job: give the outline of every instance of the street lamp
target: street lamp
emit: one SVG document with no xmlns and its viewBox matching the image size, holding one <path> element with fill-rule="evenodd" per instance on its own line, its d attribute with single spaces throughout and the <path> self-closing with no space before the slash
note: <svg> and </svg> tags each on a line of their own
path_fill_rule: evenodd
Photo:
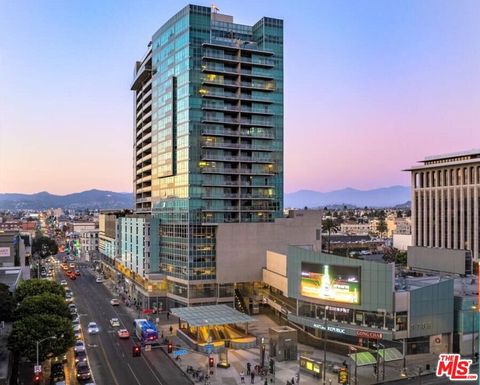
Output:
<svg viewBox="0 0 480 385">
<path fill-rule="evenodd" d="M 473 316 L 472 335 L 472 360 L 474 360 L 475 356 L 475 332 L 476 318 L 476 314 L 478 310 L 478 306 L 474 305 L 470 307 L 473 312 Z"/>
<path fill-rule="evenodd" d="M 55 336 L 50 336 L 38 341 L 36 341 L 36 364 L 38 367 L 39 363 L 39 345 L 43 342 L 50 339 L 57 339 L 57 337 Z"/>
<path fill-rule="evenodd" d="M 382 371 L 383 371 L 382 375 L 383 381 L 385 378 L 385 346 L 377 341 L 377 342 L 374 346 L 376 347 L 377 355 L 377 372 L 376 374 L 377 382 L 379 382 L 380 367 L 379 358 L 380 358 L 379 353 L 379 348 L 381 347 L 383 351 L 382 364 Z"/>
</svg>

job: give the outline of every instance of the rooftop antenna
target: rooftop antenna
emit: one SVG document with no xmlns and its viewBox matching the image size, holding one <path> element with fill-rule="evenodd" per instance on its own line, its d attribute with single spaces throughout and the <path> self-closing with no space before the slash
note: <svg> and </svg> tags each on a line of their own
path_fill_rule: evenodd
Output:
<svg viewBox="0 0 480 385">
<path fill-rule="evenodd" d="M 219 12 L 220 10 L 216 5 L 212 3 L 211 8 L 212 12 L 215 14 Z"/>
</svg>

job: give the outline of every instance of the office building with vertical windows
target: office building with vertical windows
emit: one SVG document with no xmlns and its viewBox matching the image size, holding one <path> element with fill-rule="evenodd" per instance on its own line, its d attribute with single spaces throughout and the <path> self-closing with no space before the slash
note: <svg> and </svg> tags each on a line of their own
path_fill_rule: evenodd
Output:
<svg viewBox="0 0 480 385">
<path fill-rule="evenodd" d="M 135 96 L 134 153 L 134 185 L 136 214 L 150 214 L 150 255 L 158 255 L 158 266 L 151 266 L 151 271 L 157 269 L 166 279 L 170 306 L 213 303 L 233 300 L 234 283 L 219 283 L 217 273 L 218 243 L 225 244 L 218 236 L 232 232 L 218 230 L 224 225 L 270 225 L 283 216 L 283 21 L 265 16 L 252 25 L 236 24 L 232 16 L 224 15 L 209 7 L 188 5 L 171 18 L 153 35 L 143 59 L 136 63 L 132 88 Z M 309 232 L 309 239 L 316 240 L 316 231 Z M 235 258 L 243 258 L 239 250 Z M 261 279 L 261 267 L 256 275 Z M 320 220 L 313 226 L 320 228 Z M 306 242 L 305 236 L 297 241 Z"/>
<path fill-rule="evenodd" d="M 469 251 L 473 259 L 478 260 L 480 249 L 480 149 L 428 157 L 420 163 L 424 163 L 406 170 L 411 172 L 412 194 L 412 224 L 413 246 L 424 247 L 463 250 Z"/>
</svg>

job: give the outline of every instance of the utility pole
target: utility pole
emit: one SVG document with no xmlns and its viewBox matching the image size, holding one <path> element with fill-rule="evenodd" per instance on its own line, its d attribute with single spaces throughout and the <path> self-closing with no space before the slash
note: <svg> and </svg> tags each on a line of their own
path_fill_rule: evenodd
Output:
<svg viewBox="0 0 480 385">
<path fill-rule="evenodd" d="M 323 364 L 323 385 L 326 385 L 326 374 L 327 360 L 326 350 L 327 322 L 326 313 L 325 316 L 324 322 L 323 339 L 323 347 L 324 351 Z"/>
</svg>

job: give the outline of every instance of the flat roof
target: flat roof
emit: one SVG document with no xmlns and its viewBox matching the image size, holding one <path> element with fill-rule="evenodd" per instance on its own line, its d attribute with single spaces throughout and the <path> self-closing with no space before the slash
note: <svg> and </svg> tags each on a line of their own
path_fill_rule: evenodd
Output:
<svg viewBox="0 0 480 385">
<path fill-rule="evenodd" d="M 209 305 L 207 306 L 200 306 L 176 308 L 170 309 L 171 313 L 178 317 L 192 326 L 196 326 L 219 325 L 228 324 L 243 323 L 255 321 L 255 319 L 232 308 L 226 305 Z"/>
<path fill-rule="evenodd" d="M 425 158 L 422 162 L 426 162 L 436 160 L 440 160 L 453 158 L 472 155 L 479 155 L 480 153 L 480 149 L 472 149 L 470 150 L 462 151 L 458 152 L 443 154 L 427 156 Z"/>
</svg>

